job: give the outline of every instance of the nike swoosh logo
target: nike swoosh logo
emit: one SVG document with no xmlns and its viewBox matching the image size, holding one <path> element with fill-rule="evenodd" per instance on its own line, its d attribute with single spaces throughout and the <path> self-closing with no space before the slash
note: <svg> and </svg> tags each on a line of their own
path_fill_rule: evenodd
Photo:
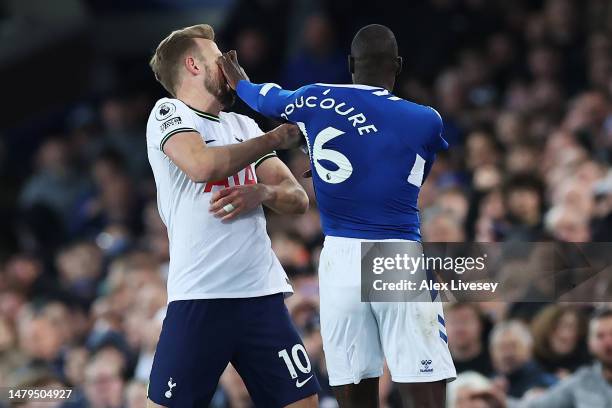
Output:
<svg viewBox="0 0 612 408">
<path fill-rule="evenodd" d="M 234 137 L 235 140 L 241 143 L 245 140 L 243 139 L 241 139 L 237 137 Z"/>
<path fill-rule="evenodd" d="M 298 380 L 296 380 L 296 387 L 299 388 L 300 388 L 306 384 L 313 376 L 312 374 L 311 376 L 307 378 L 307 379 L 302 382 L 301 382 Z"/>
<path fill-rule="evenodd" d="M 210 139 L 212 140 L 205 140 L 206 143 L 211 143 L 217 141 L 214 139 Z"/>
</svg>

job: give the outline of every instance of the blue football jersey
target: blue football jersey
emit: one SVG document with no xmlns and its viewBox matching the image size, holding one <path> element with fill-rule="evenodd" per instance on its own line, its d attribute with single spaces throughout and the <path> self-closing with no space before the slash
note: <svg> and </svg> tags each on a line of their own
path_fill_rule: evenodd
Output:
<svg viewBox="0 0 612 408">
<path fill-rule="evenodd" d="M 326 235 L 367 239 L 395 239 L 420 240 L 420 226 L 417 202 L 420 188 L 434 161 L 436 152 L 449 147 L 442 135 L 442 118 L 433 108 L 416 104 L 397 97 L 382 88 L 360 85 L 343 85 L 317 84 L 305 86 L 295 91 L 287 91 L 272 83 L 255 84 L 242 80 L 237 87 L 237 94 L 253 109 L 269 117 L 281 118 L 298 125 L 306 137 L 310 159 L 314 187 L 321 216 L 323 231 Z"/>
</svg>

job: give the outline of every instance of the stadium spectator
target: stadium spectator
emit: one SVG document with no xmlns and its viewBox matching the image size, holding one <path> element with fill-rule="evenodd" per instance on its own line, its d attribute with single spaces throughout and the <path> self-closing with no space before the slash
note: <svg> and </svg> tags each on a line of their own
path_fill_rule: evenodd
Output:
<svg viewBox="0 0 612 408">
<path fill-rule="evenodd" d="M 46 206 L 58 214 L 66 222 L 70 219 L 72 204 L 84 187 L 85 179 L 75 171 L 70 162 L 70 146 L 62 138 L 54 137 L 46 140 L 38 150 L 36 160 L 36 171 L 29 179 L 23 187 L 20 199 L 21 205 L 26 209 L 38 204 Z"/>
<path fill-rule="evenodd" d="M 511 321 L 498 323 L 491 332 L 490 349 L 494 371 L 496 376 L 495 381 L 501 385 L 510 397 L 521 398 L 526 392 L 535 388 L 547 388 L 556 382 L 556 378 L 552 375 L 546 373 L 532 358 L 533 340 L 528 328 L 521 322 L 515 320 Z"/>
<path fill-rule="evenodd" d="M 612 311 L 605 309 L 594 315 L 590 322 L 588 338 L 589 348 L 596 360 L 595 364 L 582 368 L 542 395 L 531 400 L 526 404 L 526 408 L 574 408 L 583 405 L 594 407 L 603 407 L 612 405 L 612 396 L 610 382 L 612 378 Z"/>
<path fill-rule="evenodd" d="M 423 214 L 423 225 L 422 230 L 423 240 L 427 242 L 461 242 L 465 240 L 465 234 L 459 218 L 450 212 L 433 207 Z"/>
<path fill-rule="evenodd" d="M 517 176 L 505 182 L 504 191 L 504 200 L 507 206 L 507 217 L 510 224 L 506 239 L 510 240 L 531 241 L 537 241 L 543 237 L 542 216 L 543 197 L 542 187 L 539 181 L 533 177 Z"/>
<path fill-rule="evenodd" d="M 304 85 L 315 83 L 349 83 L 350 79 L 348 71 L 346 55 L 337 47 L 333 22 L 324 14 L 317 13 L 306 17 L 303 32 L 302 45 L 283 70 L 281 83 L 285 89 L 296 89 Z"/>
<path fill-rule="evenodd" d="M 85 369 L 85 399 L 82 406 L 84 408 L 122 408 L 124 399 L 124 381 L 121 376 L 121 363 L 117 360 L 106 359 L 101 356 L 94 356 Z M 66 407 L 70 407 L 75 404 L 66 403 Z"/>
<path fill-rule="evenodd" d="M 586 327 L 585 320 L 580 309 L 573 306 L 552 304 L 541 310 L 533 319 L 531 323 L 531 329 L 534 339 L 534 358 L 545 370 L 561 378 L 573 372 L 579 367 L 589 362 L 585 341 Z"/>
<path fill-rule="evenodd" d="M 445 309 L 445 313 L 446 327 L 449 340 L 449 347 L 458 373 L 473 371 L 489 377 L 493 372 L 492 366 L 488 348 L 485 342 L 484 319 L 476 303 L 456 303 L 448 305 Z"/>
<path fill-rule="evenodd" d="M 85 304 L 88 304 L 95 299 L 97 288 L 102 271 L 102 261 L 100 248 L 89 241 L 83 241 L 71 245 L 60 252 L 57 257 L 56 264 L 59 274 L 60 283 L 65 290 L 69 292 L 72 296 Z"/>
<path fill-rule="evenodd" d="M 43 316 L 36 315 L 34 311 L 24 310 L 21 314 L 18 328 L 19 344 L 21 349 L 29 359 L 29 366 L 33 368 L 38 366 L 42 366 L 53 370 L 58 375 L 60 368 L 60 352 L 62 345 L 60 332 L 52 323 L 49 319 Z"/>
<path fill-rule="evenodd" d="M 465 371 L 460 373 L 459 372 L 456 380 L 449 384 L 447 391 L 447 408 L 475 408 L 488 407 L 486 401 L 478 397 L 480 392 L 492 390 L 493 386 L 491 380 L 475 371 Z"/>
<path fill-rule="evenodd" d="M 88 350 L 83 347 L 73 347 L 65 353 L 63 372 L 67 383 L 78 390 L 82 389 L 85 382 L 85 369 L 90 355 Z"/>
</svg>

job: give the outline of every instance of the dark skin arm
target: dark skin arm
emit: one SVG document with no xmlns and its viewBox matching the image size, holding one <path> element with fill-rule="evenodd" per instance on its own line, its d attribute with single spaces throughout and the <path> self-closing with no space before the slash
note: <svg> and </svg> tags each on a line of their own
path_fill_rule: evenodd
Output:
<svg viewBox="0 0 612 408">
<path fill-rule="evenodd" d="M 217 63 L 222 70 L 228 83 L 231 88 L 235 90 L 239 81 L 242 80 L 249 80 L 249 79 L 244 70 L 238 62 L 237 58 L 237 54 L 235 50 L 231 50 L 218 58 Z"/>
</svg>

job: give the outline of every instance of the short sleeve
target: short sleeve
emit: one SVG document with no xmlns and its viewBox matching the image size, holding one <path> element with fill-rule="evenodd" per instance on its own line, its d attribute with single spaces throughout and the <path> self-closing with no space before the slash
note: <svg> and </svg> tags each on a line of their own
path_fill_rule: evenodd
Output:
<svg viewBox="0 0 612 408">
<path fill-rule="evenodd" d="M 249 138 L 254 138 L 260 136 L 265 133 L 259 126 L 256 121 L 249 117 L 246 117 L 246 122 L 249 134 Z"/>
<path fill-rule="evenodd" d="M 248 131 L 248 135 L 249 139 L 252 138 L 258 137 L 265 133 L 253 119 L 245 116 L 245 121 Z M 266 154 L 254 162 L 255 169 L 262 163 L 266 160 L 273 157 L 278 157 L 275 151 Z"/>
<path fill-rule="evenodd" d="M 174 99 L 162 99 L 154 107 L 149 118 L 147 129 L 147 145 L 163 151 L 164 145 L 173 135 L 184 132 L 197 132 L 195 123 L 192 111 L 181 101 Z"/>
<path fill-rule="evenodd" d="M 443 121 L 439 113 L 435 109 L 430 107 L 432 112 L 431 119 L 432 124 L 431 127 L 432 130 L 431 135 L 426 147 L 429 152 L 434 154 L 439 151 L 448 149 L 449 146 L 443 135 L 444 130 Z"/>
</svg>

